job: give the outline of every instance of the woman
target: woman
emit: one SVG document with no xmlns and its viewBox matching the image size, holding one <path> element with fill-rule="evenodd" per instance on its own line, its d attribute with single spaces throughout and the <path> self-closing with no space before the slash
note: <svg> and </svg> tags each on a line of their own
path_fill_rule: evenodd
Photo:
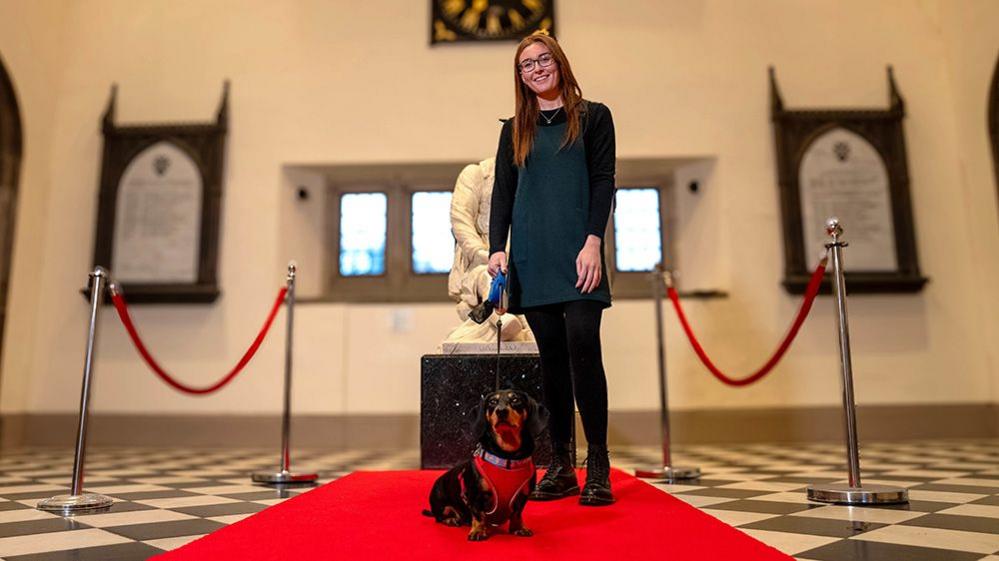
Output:
<svg viewBox="0 0 999 561">
<path fill-rule="evenodd" d="M 599 333 L 602 310 L 612 304 L 602 257 L 604 234 L 614 193 L 615 143 L 612 117 L 605 105 L 584 100 L 567 59 L 557 42 L 544 32 L 525 37 L 516 50 L 514 71 L 516 95 L 516 115 L 503 125 L 498 149 L 490 221 L 490 275 L 509 268 L 510 312 L 524 314 L 537 340 L 541 361 L 546 406 L 552 412 L 549 424 L 554 449 L 552 462 L 531 498 L 546 501 L 580 493 L 570 454 L 574 401 L 578 403 L 588 444 L 587 475 L 579 503 L 590 506 L 607 505 L 615 502 L 610 488 L 607 443 L 607 385 L 602 363 Z M 508 229 L 510 233 L 510 263 L 506 253 Z"/>
</svg>

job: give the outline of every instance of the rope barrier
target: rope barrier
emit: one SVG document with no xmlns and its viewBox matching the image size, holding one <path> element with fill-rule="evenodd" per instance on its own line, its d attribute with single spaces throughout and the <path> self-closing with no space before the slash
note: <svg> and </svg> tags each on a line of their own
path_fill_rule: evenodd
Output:
<svg viewBox="0 0 999 561">
<path fill-rule="evenodd" d="M 720 381 L 731 386 L 745 386 L 753 383 L 770 373 L 786 352 L 795 338 L 801 326 L 808 315 L 819 290 L 825 272 L 828 257 L 824 257 L 812 275 L 806 290 L 802 303 L 795 320 L 776 351 L 766 363 L 754 373 L 746 377 L 736 379 L 727 375 L 717 368 L 708 356 L 694 334 L 679 301 L 679 297 L 674 287 L 670 284 L 668 288 L 668 295 L 673 304 L 680 322 L 695 352 L 706 368 Z"/>
<path fill-rule="evenodd" d="M 128 311 L 127 304 L 122 294 L 117 291 L 112 291 L 112 300 L 119 317 L 137 350 L 149 367 L 166 383 L 175 389 L 184 393 L 199 395 L 213 393 L 226 385 L 235 378 L 249 362 L 257 351 L 265 338 L 281 305 L 285 300 L 287 288 L 282 286 L 262 328 L 248 349 L 233 369 L 217 382 L 209 386 L 200 388 L 189 386 L 176 380 L 159 365 L 145 346 L 138 333 Z"/>
</svg>

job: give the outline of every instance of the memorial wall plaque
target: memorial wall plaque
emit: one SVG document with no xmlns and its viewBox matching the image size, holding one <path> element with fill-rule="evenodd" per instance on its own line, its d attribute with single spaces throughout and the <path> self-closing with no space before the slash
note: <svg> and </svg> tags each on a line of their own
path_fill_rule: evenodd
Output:
<svg viewBox="0 0 999 561">
<path fill-rule="evenodd" d="M 838 217 L 843 224 L 850 224 L 850 268 L 859 271 L 895 271 L 898 267 L 890 204 L 889 183 L 887 169 L 878 152 L 862 137 L 841 127 L 836 127 L 821 134 L 806 149 L 799 168 L 799 184 L 801 200 L 806 263 L 817 263 L 824 253 L 824 244 L 829 241 L 825 223 L 829 217 Z"/>
<path fill-rule="evenodd" d="M 824 223 L 831 217 L 838 217 L 846 232 L 844 239 L 850 244 L 845 259 L 847 283 L 851 292 L 918 292 L 927 280 L 920 273 L 916 250 L 902 122 L 904 107 L 889 66 L 888 72 L 891 106 L 886 110 L 785 110 L 778 90 L 774 70 L 770 69 L 772 116 L 774 125 L 785 251 L 785 288 L 792 293 L 802 293 L 828 242 Z M 821 289 L 827 293 L 831 289 L 828 276 Z"/>
<path fill-rule="evenodd" d="M 200 172 L 192 157 L 171 142 L 163 141 L 146 148 L 129 163 L 119 184 L 116 206 L 115 231 L 112 260 L 116 280 L 122 283 L 147 283 L 154 282 L 197 283 L 198 241 L 203 183 Z"/>
<path fill-rule="evenodd" d="M 94 259 L 95 264 L 107 267 L 126 293 L 130 303 L 201 303 L 214 301 L 219 295 L 217 284 L 217 263 L 225 134 L 227 127 L 228 87 L 226 83 L 216 123 L 117 126 L 113 123 L 116 92 L 114 88 L 103 122 L 105 142 Z"/>
</svg>

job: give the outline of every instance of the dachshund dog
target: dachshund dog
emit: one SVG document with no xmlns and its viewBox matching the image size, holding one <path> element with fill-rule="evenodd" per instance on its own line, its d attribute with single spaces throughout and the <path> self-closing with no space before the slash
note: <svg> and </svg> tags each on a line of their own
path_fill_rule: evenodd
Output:
<svg viewBox="0 0 999 561">
<path fill-rule="evenodd" d="M 547 424 L 548 411 L 524 392 L 513 390 L 501 390 L 486 395 L 474 414 L 473 431 L 477 441 L 477 448 L 472 458 L 459 463 L 437 479 L 430 493 L 431 510 L 424 510 L 423 514 L 449 526 L 471 525 L 468 541 L 481 541 L 487 539 L 489 527 L 501 525 L 509 521 L 509 533 L 527 538 L 534 533 L 524 526 L 522 515 L 528 496 L 536 485 L 536 471 L 532 458 L 536 439 Z"/>
</svg>

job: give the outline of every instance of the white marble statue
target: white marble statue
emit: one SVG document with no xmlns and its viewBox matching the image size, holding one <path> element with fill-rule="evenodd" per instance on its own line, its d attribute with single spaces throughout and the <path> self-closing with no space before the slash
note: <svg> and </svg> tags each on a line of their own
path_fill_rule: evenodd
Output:
<svg viewBox="0 0 999 561">
<path fill-rule="evenodd" d="M 489 158 L 479 163 L 466 166 L 457 179 L 452 198 L 450 217 L 456 243 L 454 261 L 448 280 L 449 295 L 457 302 L 457 313 L 463 323 L 450 333 L 445 342 L 477 343 L 496 342 L 496 329 L 498 314 L 494 313 L 481 325 L 469 318 L 469 312 L 487 298 L 492 280 L 487 270 L 489 251 L 488 237 L 490 208 L 494 177 L 494 158 Z M 505 313 L 502 317 L 502 341 L 523 342 L 534 340 L 524 317 Z"/>
</svg>

